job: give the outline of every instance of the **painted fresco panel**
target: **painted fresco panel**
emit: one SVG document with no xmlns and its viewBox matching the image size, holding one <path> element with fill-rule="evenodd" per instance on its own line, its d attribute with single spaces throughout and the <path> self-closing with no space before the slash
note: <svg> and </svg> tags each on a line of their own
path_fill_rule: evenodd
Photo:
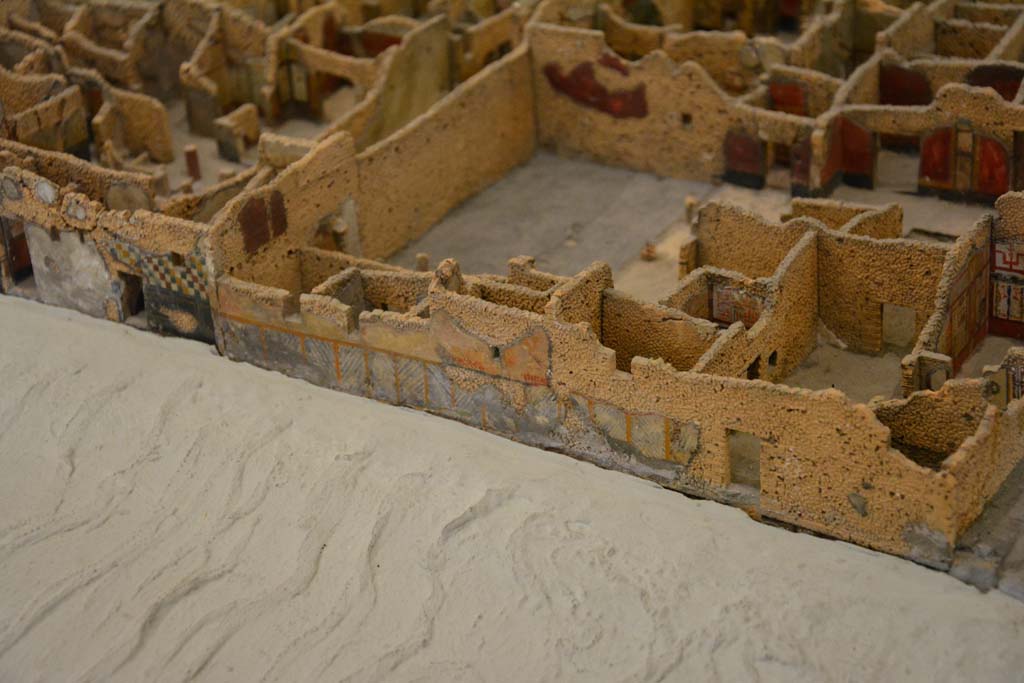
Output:
<svg viewBox="0 0 1024 683">
<path fill-rule="evenodd" d="M 1024 243 L 998 242 L 994 246 L 994 257 L 992 265 L 993 270 L 997 273 L 1004 273 L 1024 279 Z"/>
<path fill-rule="evenodd" d="M 145 313 L 149 328 L 161 334 L 171 334 L 213 343 L 214 338 L 212 312 L 208 301 L 199 297 L 180 295 L 169 290 L 144 284 Z"/>
<path fill-rule="evenodd" d="M 643 456 L 654 459 L 666 459 L 666 420 L 664 416 L 653 414 L 634 414 L 631 418 L 631 434 L 632 444 Z"/>
<path fill-rule="evenodd" d="M 325 340 L 309 338 L 303 340 L 305 361 L 301 374 L 302 378 L 313 383 L 327 388 L 336 389 L 340 388 L 337 379 L 337 372 L 335 360 L 334 344 Z"/>
<path fill-rule="evenodd" d="M 769 93 L 772 109 L 800 116 L 808 116 L 808 109 L 806 88 L 804 84 L 794 81 L 786 81 L 774 80 L 769 83 Z"/>
<path fill-rule="evenodd" d="M 949 320 L 949 328 L 951 352 L 955 372 L 987 335 L 989 323 L 989 253 L 987 249 L 977 249 L 953 280 L 950 291 L 951 301 Z"/>
<path fill-rule="evenodd" d="M 446 413 L 453 410 L 453 386 L 445 371 L 444 366 L 436 364 L 426 364 L 428 385 L 427 394 L 428 402 L 427 406 L 429 410 Z"/>
<path fill-rule="evenodd" d="M 550 362 L 550 342 L 545 332 L 539 329 L 527 333 L 509 344 L 495 345 L 466 332 L 447 314 L 439 312 L 431 317 L 432 333 L 439 343 L 441 350 L 457 365 L 488 374 L 536 385 L 547 385 Z"/>
<path fill-rule="evenodd" d="M 876 155 L 876 136 L 866 128 L 844 117 L 841 126 L 842 161 L 845 182 L 851 185 L 871 188 L 874 184 Z"/>
<path fill-rule="evenodd" d="M 953 128 L 942 128 L 927 135 L 922 139 L 919 172 L 919 184 L 924 187 L 947 189 L 953 189 L 954 132 Z"/>
<path fill-rule="evenodd" d="M 1005 101 L 1013 101 L 1024 77 L 1024 68 L 1007 64 L 985 64 L 975 68 L 967 74 L 966 82 L 971 85 L 982 87 L 992 87 Z"/>
<path fill-rule="evenodd" d="M 1008 372 L 1008 381 L 1011 400 L 1015 400 L 1024 396 L 1024 366 L 1020 365 L 1012 365 L 1007 368 Z"/>
<path fill-rule="evenodd" d="M 291 333 L 268 329 L 263 329 L 264 346 L 266 354 L 266 367 L 289 375 L 296 375 L 305 364 L 301 337 Z"/>
<path fill-rule="evenodd" d="M 377 400 L 392 403 L 398 403 L 397 375 L 394 360 L 390 354 L 370 351 L 368 357 L 371 385 L 371 396 Z"/>
<path fill-rule="evenodd" d="M 879 75 L 879 104 L 903 106 L 926 105 L 932 101 L 932 91 L 927 79 L 923 74 L 912 69 L 908 69 L 894 64 L 881 64 Z"/>
<path fill-rule="evenodd" d="M 526 391 L 527 402 L 525 410 L 517 416 L 517 437 L 527 443 L 550 447 L 561 445 L 556 433 L 561 425 L 558 400 L 554 393 L 547 387 L 527 386 Z"/>
<path fill-rule="evenodd" d="M 998 242 L 992 246 L 991 309 L 992 333 L 1024 339 L 1024 243 Z"/>
<path fill-rule="evenodd" d="M 247 362 L 262 367 L 264 363 L 264 357 L 263 340 L 261 330 L 256 326 L 235 321 L 221 316 L 220 322 L 224 345 L 224 351 L 228 358 L 235 361 Z"/>
<path fill-rule="evenodd" d="M 739 287 L 721 284 L 714 284 L 711 291 L 712 301 L 712 319 L 718 322 L 729 323 L 740 321 L 748 328 L 757 322 L 763 309 L 763 303 L 760 298 L 752 295 Z"/>
<path fill-rule="evenodd" d="M 995 293 L 993 307 L 993 315 L 998 318 L 1018 322 L 1024 322 L 1024 284 L 1017 284 L 997 280 L 994 284 Z"/>
<path fill-rule="evenodd" d="M 358 395 L 365 395 L 367 378 L 366 367 L 367 363 L 364 349 L 343 345 L 338 345 L 338 369 L 341 375 L 341 389 L 347 392 Z"/>
<path fill-rule="evenodd" d="M 993 334 L 1024 339 L 1024 243 L 997 242 L 992 245 L 992 289 L 991 330 Z"/>
<path fill-rule="evenodd" d="M 424 363 L 418 360 L 400 357 L 396 357 L 395 361 L 400 399 L 399 402 L 403 405 L 420 408 L 425 407 L 427 402 L 426 391 L 426 379 Z"/>
<path fill-rule="evenodd" d="M 821 171 L 821 181 L 822 187 L 828 188 L 841 177 L 842 165 L 842 116 L 834 119 L 827 137 L 828 141 L 828 152 Z"/>
<path fill-rule="evenodd" d="M 1010 190 L 1010 170 L 1008 154 L 1002 144 L 993 138 L 975 135 L 975 146 L 974 191 L 995 198 Z"/>
<path fill-rule="evenodd" d="M 790 155 L 791 181 L 793 186 L 794 194 L 797 194 L 809 187 L 813 153 L 810 138 L 806 138 L 793 144 L 790 149 Z"/>
<path fill-rule="evenodd" d="M 584 62 L 577 65 L 566 74 L 558 64 L 550 63 L 544 66 L 544 74 L 553 89 L 569 97 L 580 105 L 601 111 L 615 118 L 644 118 L 649 114 L 646 96 L 646 85 L 642 82 L 629 89 L 613 89 L 605 85 L 598 79 L 593 63 Z"/>
<path fill-rule="evenodd" d="M 758 138 L 740 131 L 730 131 L 726 136 L 724 147 L 726 166 L 726 178 L 729 182 L 760 189 L 765 183 L 765 144 Z"/>
</svg>

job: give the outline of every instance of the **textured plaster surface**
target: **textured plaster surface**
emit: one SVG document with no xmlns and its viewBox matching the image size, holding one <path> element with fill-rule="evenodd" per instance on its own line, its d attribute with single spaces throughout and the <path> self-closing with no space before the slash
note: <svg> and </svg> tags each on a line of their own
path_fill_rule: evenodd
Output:
<svg viewBox="0 0 1024 683">
<path fill-rule="evenodd" d="M 48 231 L 36 224 L 25 224 L 25 233 L 35 259 L 33 273 L 43 301 L 49 304 L 74 309 L 96 317 L 104 317 L 106 310 L 106 302 L 117 296 L 107 268 L 92 239 L 73 231 Z"/>
<path fill-rule="evenodd" d="M 1023 666 L 1024 605 L 996 591 L 985 594 L 940 573 L 854 546 L 757 524 L 737 509 L 676 495 L 639 480 L 517 444 L 450 422 L 321 389 L 213 356 L 205 346 L 141 333 L 53 308 L 0 299 L 0 340 L 5 391 L 0 399 L 0 513 L 0 677 L 6 680 L 225 681 L 334 679 L 379 680 L 506 680 L 510 671 L 523 680 L 722 680 L 819 681 L 825 679 L 1016 680 Z M 127 421 L 141 426 L 129 440 L 121 432 Z"/>
</svg>

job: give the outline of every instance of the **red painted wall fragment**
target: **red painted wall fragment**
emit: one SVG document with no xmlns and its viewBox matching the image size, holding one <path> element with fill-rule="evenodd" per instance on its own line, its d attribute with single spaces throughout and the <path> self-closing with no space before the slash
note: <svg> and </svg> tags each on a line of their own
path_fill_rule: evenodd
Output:
<svg viewBox="0 0 1024 683">
<path fill-rule="evenodd" d="M 844 117 L 842 121 L 842 149 L 843 169 L 846 174 L 854 174 L 868 178 L 874 178 L 875 142 L 872 133 L 867 129 Z"/>
<path fill-rule="evenodd" d="M 991 87 L 997 91 L 1004 100 L 1012 101 L 1020 87 L 1022 79 L 1024 79 L 1024 69 L 1004 64 L 980 65 L 968 73 L 966 80 L 969 85 L 984 87 Z"/>
<path fill-rule="evenodd" d="M 975 190 L 980 193 L 992 196 L 999 196 L 1009 191 L 1009 171 L 1008 156 L 1002 145 L 997 141 L 991 138 L 983 136 L 977 136 L 975 142 L 978 159 L 977 173 L 975 181 Z"/>
<path fill-rule="evenodd" d="M 835 177 L 842 169 L 842 123 L 843 119 L 841 117 L 834 120 L 828 140 L 828 152 L 821 171 L 821 183 L 823 187 L 828 187 Z"/>
<path fill-rule="evenodd" d="M 260 197 L 253 197 L 246 202 L 239 214 L 239 221 L 243 238 L 243 245 L 246 252 L 252 254 L 269 241 L 270 235 L 265 201 Z"/>
<path fill-rule="evenodd" d="M 930 184 L 937 184 L 952 185 L 952 156 L 954 133 L 953 128 L 943 128 L 932 133 L 924 138 L 921 145 L 920 166 L 920 178 Z"/>
<path fill-rule="evenodd" d="M 792 184 L 807 187 L 810 185 L 810 174 L 812 154 L 812 150 L 810 138 L 806 138 L 793 144 L 790 149 L 790 157 L 791 179 Z"/>
<path fill-rule="evenodd" d="M 271 193 L 270 200 L 270 223 L 273 235 L 278 236 L 284 233 L 287 228 L 287 218 L 283 195 L 280 191 L 275 190 Z"/>
<path fill-rule="evenodd" d="M 582 105 L 602 111 L 616 118 L 645 118 L 648 113 L 645 90 L 645 84 L 641 83 L 629 90 L 610 90 L 596 79 L 593 62 L 584 62 L 576 66 L 566 76 L 557 64 L 550 63 L 544 67 L 544 73 L 553 89 L 565 94 Z"/>
<path fill-rule="evenodd" d="M 778 3 L 778 12 L 781 17 L 786 17 L 796 19 L 800 18 L 801 10 L 801 4 L 800 0 L 780 0 Z"/>
<path fill-rule="evenodd" d="M 773 110 L 780 111 L 800 116 L 808 116 L 808 106 L 805 88 L 802 84 L 791 81 L 776 81 L 769 82 L 769 94 Z"/>
<path fill-rule="evenodd" d="M 11 238 L 10 243 L 10 260 L 12 273 L 16 276 L 32 267 L 31 258 L 28 246 L 27 240 L 24 234 L 20 234 Z"/>
<path fill-rule="evenodd" d="M 725 139 L 724 148 L 727 170 L 735 172 L 753 175 L 763 175 L 765 171 L 764 146 L 762 142 L 755 137 L 739 131 L 729 131 Z"/>
<path fill-rule="evenodd" d="M 622 60 L 611 54 L 605 53 L 599 59 L 597 63 L 618 72 L 623 75 L 629 75 L 629 68 Z"/>
<path fill-rule="evenodd" d="M 381 53 L 389 47 L 401 43 L 402 37 L 383 33 L 368 32 L 364 32 L 361 37 L 362 46 L 368 57 L 374 57 Z"/>
<path fill-rule="evenodd" d="M 925 76 L 919 72 L 896 65 L 882 64 L 880 68 L 879 81 L 879 103 L 885 105 L 909 106 L 929 104 L 933 98 L 931 88 Z"/>
<path fill-rule="evenodd" d="M 375 57 L 389 47 L 400 43 L 402 37 L 384 33 L 366 31 L 356 38 L 366 57 Z M 359 56 L 353 37 L 347 34 L 340 34 L 333 42 L 333 50 L 351 56 Z"/>
</svg>

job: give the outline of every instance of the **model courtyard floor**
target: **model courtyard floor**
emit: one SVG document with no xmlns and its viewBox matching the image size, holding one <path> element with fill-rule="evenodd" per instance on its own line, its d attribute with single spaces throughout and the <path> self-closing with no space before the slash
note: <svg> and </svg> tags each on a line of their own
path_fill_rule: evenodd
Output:
<svg viewBox="0 0 1024 683">
<path fill-rule="evenodd" d="M 597 260 L 612 266 L 617 288 L 651 302 L 666 296 L 679 283 L 676 262 L 680 235 L 689 235 L 689 227 L 682 222 L 688 196 L 700 204 L 712 201 L 728 202 L 774 220 L 790 208 L 790 192 L 771 188 L 761 190 L 668 178 L 541 151 L 489 188 L 459 206 L 426 233 L 389 259 L 391 263 L 412 268 L 417 253 L 427 253 L 434 261 L 455 257 L 466 272 L 503 272 L 509 259 L 521 255 L 534 256 L 539 269 L 561 275 L 573 275 Z M 921 237 L 921 230 L 953 237 L 965 234 L 990 207 L 949 201 L 886 189 L 866 190 L 839 185 L 831 197 L 876 206 L 897 202 L 903 207 L 906 231 L 910 237 Z M 661 247 L 655 261 L 640 261 L 640 252 L 648 240 Z"/>
</svg>

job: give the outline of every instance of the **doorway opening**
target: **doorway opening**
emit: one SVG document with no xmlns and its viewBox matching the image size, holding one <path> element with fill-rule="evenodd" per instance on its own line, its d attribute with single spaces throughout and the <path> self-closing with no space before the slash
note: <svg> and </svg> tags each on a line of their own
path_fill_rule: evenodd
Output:
<svg viewBox="0 0 1024 683">
<path fill-rule="evenodd" d="M 759 495 L 761 486 L 760 475 L 760 459 L 762 447 L 762 440 L 753 434 L 731 429 L 727 431 L 727 444 L 730 466 L 730 479 L 732 485 L 743 487 Z"/>
<path fill-rule="evenodd" d="M 758 355 L 747 368 L 746 373 L 746 378 L 751 380 L 760 378 L 760 358 Z"/>
<path fill-rule="evenodd" d="M 36 292 L 33 267 L 24 222 L 10 217 L 0 217 L 0 237 L 5 247 L 7 264 L 13 286 L 10 292 L 25 296 L 31 296 Z"/>
<path fill-rule="evenodd" d="M 122 307 L 126 323 L 139 329 L 148 329 L 147 315 L 145 309 L 145 303 L 144 290 L 141 276 L 129 273 L 119 273 L 119 277 L 122 283 Z"/>
<path fill-rule="evenodd" d="M 768 167 L 766 183 L 769 187 L 786 190 L 790 190 L 792 182 L 792 158 L 790 145 L 771 143 L 767 146 L 768 158 Z"/>
<path fill-rule="evenodd" d="M 895 192 L 908 193 L 916 193 L 918 189 L 918 179 L 920 163 L 920 155 L 916 147 L 909 147 L 910 140 L 902 147 L 896 149 L 895 145 L 900 143 L 890 141 L 890 147 L 879 149 L 877 159 L 877 187 Z"/>
<path fill-rule="evenodd" d="M 913 347 L 916 337 L 916 312 L 913 308 L 887 303 L 882 303 L 882 339 L 883 349 L 908 350 Z"/>
</svg>

